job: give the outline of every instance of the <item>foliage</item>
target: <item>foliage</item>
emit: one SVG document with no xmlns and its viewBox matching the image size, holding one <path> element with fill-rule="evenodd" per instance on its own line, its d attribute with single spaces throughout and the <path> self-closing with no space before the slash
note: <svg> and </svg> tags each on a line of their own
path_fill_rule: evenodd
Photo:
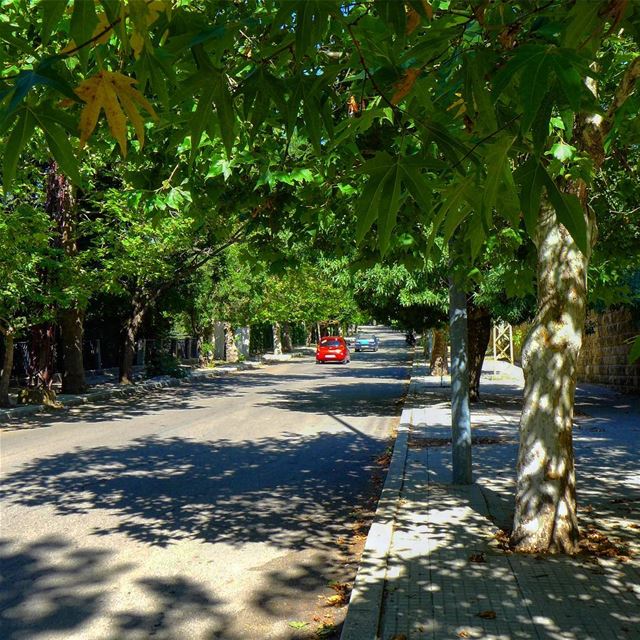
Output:
<svg viewBox="0 0 640 640">
<path fill-rule="evenodd" d="M 146 365 L 146 372 L 150 377 L 167 375 L 173 377 L 180 378 L 185 377 L 186 373 L 184 368 L 180 364 L 180 360 L 170 353 L 162 350 L 153 350 L 149 356 Z"/>
</svg>

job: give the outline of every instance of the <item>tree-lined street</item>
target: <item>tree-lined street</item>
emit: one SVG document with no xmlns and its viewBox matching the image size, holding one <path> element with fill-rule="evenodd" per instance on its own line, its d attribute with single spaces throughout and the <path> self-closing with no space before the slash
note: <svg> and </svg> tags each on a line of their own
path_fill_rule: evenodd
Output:
<svg viewBox="0 0 640 640">
<path fill-rule="evenodd" d="M 87 406 L 48 416 L 23 419 L 20 428 L 6 427 L 2 434 L 2 635 L 15 639 L 167 638 L 223 639 L 303 637 L 318 626 L 311 617 L 324 601 L 317 596 L 330 596 L 329 581 L 352 579 L 356 568 L 341 566 L 355 520 L 354 509 L 361 508 L 372 489 L 370 481 L 377 457 L 384 453 L 407 381 L 409 356 L 401 334 L 380 330 L 381 351 L 353 354 L 351 365 L 317 365 L 309 358 L 162 391 L 136 400 L 111 401 L 109 405 Z M 308 628 L 296 631 L 289 622 L 308 622 Z"/>
</svg>

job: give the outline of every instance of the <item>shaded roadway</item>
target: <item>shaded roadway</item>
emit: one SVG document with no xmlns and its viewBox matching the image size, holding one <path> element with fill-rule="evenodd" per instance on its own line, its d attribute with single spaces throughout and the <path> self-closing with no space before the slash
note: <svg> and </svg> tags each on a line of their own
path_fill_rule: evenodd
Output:
<svg viewBox="0 0 640 640">
<path fill-rule="evenodd" d="M 339 539 L 348 534 L 354 513 L 367 497 L 369 476 L 399 413 L 399 402 L 407 382 L 408 356 L 401 334 L 379 331 L 382 347 L 380 352 L 354 354 L 351 365 L 317 365 L 308 360 L 208 380 L 147 395 L 76 408 L 54 415 L 34 416 L 6 426 L 1 436 L 2 454 L 1 606 L 0 635 L 6 639 L 102 638 L 290 638 L 297 634 L 287 622 L 305 620 L 333 577 Z"/>
</svg>

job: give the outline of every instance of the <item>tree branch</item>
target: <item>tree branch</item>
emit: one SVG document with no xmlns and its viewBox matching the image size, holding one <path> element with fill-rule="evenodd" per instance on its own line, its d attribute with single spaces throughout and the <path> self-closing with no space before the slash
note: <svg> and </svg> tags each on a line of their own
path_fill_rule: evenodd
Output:
<svg viewBox="0 0 640 640">
<path fill-rule="evenodd" d="M 611 131 L 616 114 L 626 101 L 634 92 L 637 82 L 640 77 L 640 56 L 636 56 L 630 63 L 624 73 L 622 79 L 615 92 L 614 97 L 610 106 L 602 120 L 600 127 L 603 137 Z"/>
</svg>

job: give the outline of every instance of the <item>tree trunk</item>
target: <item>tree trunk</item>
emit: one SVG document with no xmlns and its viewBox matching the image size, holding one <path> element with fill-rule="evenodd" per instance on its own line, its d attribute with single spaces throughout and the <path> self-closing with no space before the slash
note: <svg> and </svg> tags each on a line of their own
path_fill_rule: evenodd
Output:
<svg viewBox="0 0 640 640">
<path fill-rule="evenodd" d="M 512 542 L 516 549 L 526 552 L 576 552 L 579 534 L 576 510 L 575 477 L 572 437 L 572 425 L 577 362 L 581 346 L 586 312 L 588 256 L 581 253 L 568 232 L 557 220 L 554 209 L 543 201 L 538 223 L 536 242 L 538 253 L 538 311 L 523 347 L 522 362 L 525 380 L 524 402 L 520 425 L 520 444 L 517 467 L 516 505 Z M 591 236 L 595 231 L 595 222 L 591 218 L 587 222 Z"/>
<path fill-rule="evenodd" d="M 491 316 L 489 310 L 476 306 L 471 298 L 467 301 L 468 319 L 468 348 L 469 370 L 469 398 L 470 402 L 477 402 L 479 399 L 479 390 L 481 373 L 486 351 L 490 340 L 491 332 Z"/>
<path fill-rule="evenodd" d="M 50 390 L 53 382 L 55 347 L 55 329 L 53 325 L 49 323 L 43 323 L 31 327 L 29 333 L 29 354 L 27 372 L 28 386 L 31 388 L 39 388 Z"/>
<path fill-rule="evenodd" d="M 139 330 L 142 325 L 149 305 L 144 303 L 139 299 L 134 299 L 132 306 L 132 312 L 126 322 L 121 335 L 120 358 L 119 381 L 122 384 L 131 384 L 133 381 L 133 366 L 136 348 L 136 342 Z"/>
<path fill-rule="evenodd" d="M 281 355 L 283 352 L 280 323 L 276 321 L 272 324 L 273 338 L 273 347 L 275 355 Z"/>
<path fill-rule="evenodd" d="M 225 362 L 235 363 L 238 362 L 238 350 L 235 341 L 235 333 L 232 324 L 228 322 L 223 323 L 225 343 Z"/>
<path fill-rule="evenodd" d="M 434 338 L 431 356 L 430 369 L 430 375 L 437 376 L 445 375 L 448 373 L 447 362 L 447 348 L 445 331 L 440 329 L 434 329 L 433 334 Z"/>
<path fill-rule="evenodd" d="M 282 348 L 285 353 L 291 353 L 293 350 L 293 342 L 292 338 L 291 325 L 289 322 L 284 322 L 282 329 Z"/>
<path fill-rule="evenodd" d="M 14 334 L 13 330 L 10 329 L 2 331 L 5 338 L 5 350 L 0 377 L 0 406 L 5 407 L 10 407 L 9 389 L 11 374 L 13 366 L 14 344 Z"/>
<path fill-rule="evenodd" d="M 56 243 L 62 250 L 64 257 L 64 266 L 61 279 L 75 272 L 74 260 L 78 254 L 77 241 L 77 212 L 72 187 L 65 175 L 60 170 L 56 162 L 51 160 L 47 177 L 45 208 L 50 217 L 56 223 L 58 235 Z M 63 364 L 62 393 L 82 393 L 86 387 L 83 359 L 83 332 L 84 310 L 77 299 L 69 302 L 68 306 L 60 310 L 59 319 L 63 349 Z M 63 288 L 68 282 L 62 281 L 58 284 Z"/>
<path fill-rule="evenodd" d="M 64 368 L 62 380 L 62 393 L 78 394 L 83 392 L 86 388 L 85 374 L 83 360 L 84 312 L 77 307 L 71 307 L 60 312 L 59 319 L 62 339 Z"/>
</svg>

